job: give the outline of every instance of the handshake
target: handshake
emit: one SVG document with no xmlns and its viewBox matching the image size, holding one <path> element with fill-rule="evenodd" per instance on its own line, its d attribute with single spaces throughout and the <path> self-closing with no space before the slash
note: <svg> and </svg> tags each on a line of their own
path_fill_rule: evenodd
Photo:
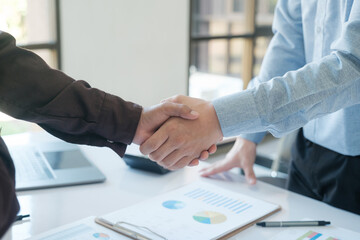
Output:
<svg viewBox="0 0 360 240">
<path fill-rule="evenodd" d="M 144 155 L 148 155 L 151 160 L 168 169 L 174 170 L 188 166 L 195 166 L 199 164 L 199 160 L 206 160 L 210 154 L 216 151 L 216 143 L 222 140 L 223 136 L 217 115 L 213 106 L 210 102 L 180 95 L 164 100 L 159 104 L 143 110 L 133 141 L 133 143 L 140 145 L 140 150 Z"/>
</svg>

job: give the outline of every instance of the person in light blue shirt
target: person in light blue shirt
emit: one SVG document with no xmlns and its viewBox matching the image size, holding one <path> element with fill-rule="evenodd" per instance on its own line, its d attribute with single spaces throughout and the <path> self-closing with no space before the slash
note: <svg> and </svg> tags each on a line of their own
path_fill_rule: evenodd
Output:
<svg viewBox="0 0 360 240">
<path fill-rule="evenodd" d="M 279 1 L 276 11 L 273 26 L 274 36 L 267 52 L 259 75 L 254 81 L 255 85 L 272 79 L 269 83 L 268 88 L 258 88 L 263 94 L 256 93 L 254 100 L 256 110 L 251 112 L 259 115 L 259 120 L 265 122 L 258 125 L 268 125 L 268 130 L 276 136 L 280 136 L 293 129 L 304 126 L 300 132 L 292 154 L 293 160 L 290 175 L 289 188 L 295 191 L 346 209 L 360 213 L 360 178 L 358 173 L 360 169 L 360 107 L 359 103 L 360 85 L 360 10 L 359 1 L 325 1 L 321 0 L 305 1 Z M 253 134 L 245 134 L 238 138 L 234 147 L 223 161 L 203 170 L 202 175 L 207 176 L 236 167 L 244 168 L 248 182 L 253 185 L 256 181 L 253 169 L 256 151 L 256 144 L 260 142 L 266 133 L 260 132 Z M 240 122 L 232 123 L 236 118 L 227 118 L 220 120 L 223 132 L 229 135 L 243 127 L 247 126 Z M 227 116 L 224 101 L 231 105 L 237 96 L 233 96 L 231 100 L 219 99 L 214 104 L 219 116 Z M 341 173 L 339 169 L 346 169 L 342 174 L 348 174 L 347 181 L 341 179 Z M 353 202 L 351 206 L 346 201 L 338 198 L 350 198 Z M 281 96 L 273 94 L 273 90 L 282 91 Z M 282 81 L 284 77 L 290 80 L 286 86 Z M 248 103 L 238 98 L 237 105 L 241 100 L 244 104 Z M 281 78 L 275 78 L 288 72 L 285 76 Z M 331 190 L 338 194 L 330 194 Z"/>
<path fill-rule="evenodd" d="M 203 149 L 223 136 L 235 136 L 243 133 L 225 160 L 203 170 L 202 175 L 206 176 L 235 167 L 243 167 L 249 183 L 255 183 L 255 176 L 252 167 L 255 159 L 256 145 L 264 136 L 266 130 L 278 138 L 291 131 L 302 127 L 293 150 L 293 159 L 289 175 L 289 189 L 317 199 L 338 207 L 360 214 L 360 49 L 360 0 L 279 0 L 275 12 L 273 27 L 274 34 L 263 62 L 259 76 L 253 80 L 253 87 L 241 92 L 217 99 L 211 103 L 197 99 L 181 96 L 170 99 L 169 101 L 184 103 L 199 111 L 201 116 L 198 120 L 201 124 L 197 128 L 178 120 L 169 121 L 151 138 L 140 147 L 144 153 L 150 153 L 150 157 L 166 167 L 173 168 L 186 157 L 190 158 L 188 145 L 196 149 L 192 152 L 200 152 L 200 141 Z M 188 127 L 188 136 L 185 129 L 177 132 L 171 129 L 171 124 L 179 126 L 183 125 Z M 218 125 L 222 129 L 220 134 L 208 134 L 217 131 Z M 217 118 L 211 115 L 212 106 Z M 163 142 L 161 146 L 155 142 Z"/>
</svg>

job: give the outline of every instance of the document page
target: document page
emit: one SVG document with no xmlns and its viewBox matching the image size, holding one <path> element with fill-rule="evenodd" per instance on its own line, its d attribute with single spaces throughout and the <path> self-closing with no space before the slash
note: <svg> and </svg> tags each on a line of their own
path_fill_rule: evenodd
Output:
<svg viewBox="0 0 360 240">
<path fill-rule="evenodd" d="M 59 227 L 36 236 L 28 239 L 35 240 L 94 240 L 127 240 L 130 239 L 117 233 L 109 229 L 103 227 L 99 225 L 94 222 L 95 217 L 88 217 L 88 218 L 69 224 Z"/>
<path fill-rule="evenodd" d="M 358 233 L 345 229 L 333 226 L 326 226 L 324 227 L 311 227 L 313 228 L 306 227 L 302 227 L 290 228 L 282 231 L 270 240 L 351 240 L 360 239 L 360 233 Z"/>
<path fill-rule="evenodd" d="M 276 211 L 280 206 L 273 204 L 238 193 L 223 189 L 214 185 L 199 181 L 175 190 L 134 205 L 101 217 L 114 223 L 121 222 L 120 225 L 154 239 L 174 239 L 172 240 L 194 239 L 198 240 L 205 239 L 215 239 L 225 235 L 272 212 Z M 147 227 L 151 232 L 141 227 Z"/>
</svg>

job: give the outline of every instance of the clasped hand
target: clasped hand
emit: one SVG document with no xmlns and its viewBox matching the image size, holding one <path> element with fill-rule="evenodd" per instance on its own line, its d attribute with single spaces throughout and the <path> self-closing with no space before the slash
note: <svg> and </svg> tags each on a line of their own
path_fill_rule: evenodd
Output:
<svg viewBox="0 0 360 240">
<path fill-rule="evenodd" d="M 143 154 L 148 155 L 151 160 L 155 161 L 160 165 L 171 170 L 182 168 L 189 165 L 193 166 L 198 164 L 199 160 L 203 160 L 207 158 L 208 154 L 216 151 L 216 143 L 222 140 L 223 137 L 220 126 L 214 107 L 210 102 L 199 99 L 183 96 L 177 96 L 164 100 L 161 104 L 143 112 L 134 141 L 136 143 L 140 145 L 140 150 Z"/>
</svg>

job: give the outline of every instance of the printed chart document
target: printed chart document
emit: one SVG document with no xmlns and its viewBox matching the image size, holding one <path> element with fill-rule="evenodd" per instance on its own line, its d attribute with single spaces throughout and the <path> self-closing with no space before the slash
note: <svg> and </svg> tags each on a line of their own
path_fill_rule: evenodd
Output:
<svg viewBox="0 0 360 240">
<path fill-rule="evenodd" d="M 127 240 L 130 239 L 113 231 L 103 227 L 95 223 L 94 220 L 95 217 L 88 217 L 88 218 L 69 224 L 60 227 L 46 232 L 36 236 L 28 239 L 35 240 Z"/>
<path fill-rule="evenodd" d="M 280 206 L 237 193 L 226 190 L 211 184 L 205 183 L 200 181 L 175 190 L 123 209 L 118 211 L 101 217 L 103 219 L 118 226 L 122 227 L 152 239 L 190 240 L 193 239 L 199 240 L 204 239 L 217 239 L 241 228 L 279 210 Z"/>
<path fill-rule="evenodd" d="M 360 239 L 360 233 L 358 233 L 345 229 L 333 226 L 327 226 L 325 227 L 311 227 L 313 228 L 306 227 L 302 227 L 290 228 L 285 230 L 281 232 L 270 240 L 351 240 Z"/>
</svg>

